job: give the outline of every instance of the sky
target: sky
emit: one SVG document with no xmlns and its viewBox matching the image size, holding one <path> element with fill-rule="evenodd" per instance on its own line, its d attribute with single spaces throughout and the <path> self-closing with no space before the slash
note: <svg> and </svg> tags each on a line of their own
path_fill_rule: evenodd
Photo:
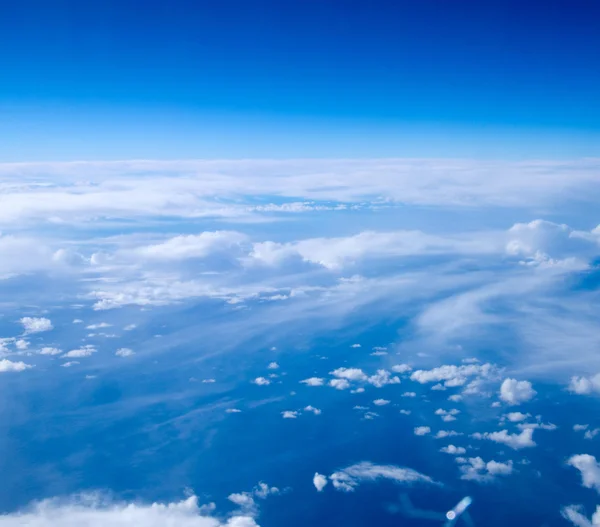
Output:
<svg viewBox="0 0 600 527">
<path fill-rule="evenodd" d="M 27 0 L 0 5 L 0 224 L 0 527 L 316 527 L 341 526 L 590 527 L 600 525 L 600 187 L 597 2 L 362 2 L 354 1 L 38 2 Z"/>
<path fill-rule="evenodd" d="M 399 156 L 513 158 L 596 156 L 599 150 L 600 80 L 596 59 L 600 45 L 597 23 L 600 7 L 596 1 L 490 2 L 405 2 L 333 0 L 319 1 L 254 0 L 190 1 L 112 1 L 93 2 L 26 0 L 3 3 L 0 29 L 3 36 L 0 65 L 6 80 L 0 87 L 1 135 L 0 159 L 7 161 L 156 158 L 389 157 Z"/>
</svg>

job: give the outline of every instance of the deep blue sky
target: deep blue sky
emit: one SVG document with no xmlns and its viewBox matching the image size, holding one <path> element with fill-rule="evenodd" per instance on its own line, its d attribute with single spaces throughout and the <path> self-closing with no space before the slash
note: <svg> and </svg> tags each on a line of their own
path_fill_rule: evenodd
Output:
<svg viewBox="0 0 600 527">
<path fill-rule="evenodd" d="M 0 160 L 91 157 L 213 157 L 311 155 L 501 155 L 526 154 L 591 155 L 600 152 L 600 30 L 600 1 L 411 1 L 271 0 L 81 1 L 5 0 L 0 5 L 0 67 L 4 80 L 0 84 L 1 138 Z"/>
</svg>

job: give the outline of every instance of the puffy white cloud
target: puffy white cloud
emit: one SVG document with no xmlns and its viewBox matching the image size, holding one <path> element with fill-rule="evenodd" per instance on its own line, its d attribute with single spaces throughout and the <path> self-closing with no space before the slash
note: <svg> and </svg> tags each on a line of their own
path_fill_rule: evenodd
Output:
<svg viewBox="0 0 600 527">
<path fill-rule="evenodd" d="M 510 475 L 513 470 L 512 460 L 505 463 L 494 461 L 485 462 L 481 457 L 474 457 L 467 460 L 460 459 L 467 462 L 461 464 L 460 469 L 462 474 L 461 479 L 481 482 L 483 483 L 493 481 L 496 476 L 503 476 Z"/>
<path fill-rule="evenodd" d="M 10 360 L 6 359 L 0 359 L 0 373 L 9 372 L 19 372 L 23 371 L 32 367 L 32 366 L 25 363 L 21 361 L 14 362 Z"/>
<path fill-rule="evenodd" d="M 573 426 L 573 430 L 576 431 L 583 431 L 588 429 L 589 425 L 590 424 L 576 424 Z"/>
<path fill-rule="evenodd" d="M 361 346 L 361 344 L 357 343 L 353 344 L 349 347 L 354 348 L 360 348 Z"/>
<path fill-rule="evenodd" d="M 589 378 L 581 376 L 582 377 L 575 376 L 571 378 L 568 390 L 574 393 L 584 395 L 588 395 L 594 393 L 600 393 L 600 373 L 599 373 Z"/>
<path fill-rule="evenodd" d="M 69 368 L 76 365 L 80 364 L 80 362 L 78 361 L 68 361 L 64 363 L 61 366 L 65 368 Z"/>
<path fill-rule="evenodd" d="M 321 415 L 322 411 L 320 409 L 316 408 L 311 405 L 309 405 L 304 408 L 304 411 L 311 412 L 315 415 Z"/>
<path fill-rule="evenodd" d="M 333 379 L 329 381 L 329 385 L 334 388 L 340 390 L 344 390 L 349 388 L 350 387 L 350 383 L 345 379 Z"/>
<path fill-rule="evenodd" d="M 451 444 L 447 446 L 440 449 L 441 452 L 453 455 L 461 455 L 466 453 L 466 449 L 462 447 L 458 447 L 454 445 Z"/>
<path fill-rule="evenodd" d="M 325 381 L 323 378 L 313 377 L 299 381 L 302 383 L 312 387 L 321 386 L 323 386 Z"/>
<path fill-rule="evenodd" d="M 242 410 L 235 408 L 230 408 L 225 410 L 226 413 L 241 413 L 242 411 Z"/>
<path fill-rule="evenodd" d="M 314 476 L 313 479 L 313 483 L 318 492 L 321 492 L 325 487 L 328 483 L 327 477 L 323 475 L 322 475 L 317 472 Z"/>
<path fill-rule="evenodd" d="M 137 325 L 135 324 L 128 324 L 130 325 L 126 325 L 123 329 L 126 331 L 131 331 L 137 328 Z"/>
<path fill-rule="evenodd" d="M 75 349 L 68 352 L 62 355 L 63 358 L 79 358 L 88 357 L 97 352 L 95 346 L 91 345 L 85 345 L 80 348 Z"/>
<path fill-rule="evenodd" d="M 62 350 L 58 348 L 52 347 L 42 347 L 39 353 L 43 355 L 58 355 L 62 353 Z"/>
<path fill-rule="evenodd" d="M 507 419 L 511 422 L 521 422 L 530 417 L 530 414 L 526 414 L 519 412 L 510 412 L 506 414 L 505 418 Z"/>
<path fill-rule="evenodd" d="M 579 470 L 582 478 L 582 486 L 595 489 L 600 494 L 600 465 L 594 456 L 587 454 L 580 454 L 572 456 L 568 459 L 567 464 Z"/>
<path fill-rule="evenodd" d="M 113 325 L 105 322 L 100 322 L 102 323 L 93 324 L 86 326 L 86 329 L 93 330 L 101 329 L 111 327 Z"/>
<path fill-rule="evenodd" d="M 203 258 L 214 252 L 238 245 L 246 241 L 246 236 L 238 232 L 232 231 L 216 231 L 214 232 L 205 232 L 195 235 L 180 235 L 169 239 L 161 243 L 153 245 L 139 247 L 134 251 L 142 258 L 147 258 L 159 260 L 179 260 L 191 258 Z"/>
<path fill-rule="evenodd" d="M 586 430 L 584 435 L 584 439 L 592 440 L 593 439 L 598 435 L 600 434 L 600 428 L 596 428 L 592 430 Z"/>
<path fill-rule="evenodd" d="M 509 434 L 507 430 L 503 430 L 489 433 L 476 433 L 471 436 L 477 439 L 485 439 L 506 445 L 516 450 L 536 446 L 536 444 L 533 440 L 533 436 L 534 428 L 528 428 L 522 430 L 520 434 Z"/>
<path fill-rule="evenodd" d="M 53 329 L 52 321 L 47 318 L 41 317 L 38 318 L 34 317 L 24 317 L 20 319 L 20 321 L 24 328 L 26 333 L 30 334 L 48 331 Z"/>
<path fill-rule="evenodd" d="M 295 419 L 298 417 L 299 413 L 298 411 L 285 411 L 281 412 L 283 418 L 286 419 Z"/>
<path fill-rule="evenodd" d="M 414 434 L 418 436 L 422 436 L 430 433 L 432 429 L 428 426 L 420 426 L 414 428 Z"/>
<path fill-rule="evenodd" d="M 21 351 L 27 350 L 29 346 L 30 343 L 27 341 L 23 339 L 20 339 L 15 342 L 15 344 L 16 348 Z"/>
<path fill-rule="evenodd" d="M 444 365 L 428 370 L 417 370 L 412 373 L 410 379 L 422 384 L 444 382 L 444 386 L 449 387 L 460 386 L 466 383 L 467 378 L 475 376 L 488 377 L 496 372 L 496 367 L 491 364 L 488 363 L 484 364 L 469 364 L 457 366 L 455 365 Z"/>
<path fill-rule="evenodd" d="M 390 372 L 383 369 L 379 369 L 376 374 L 368 377 L 367 382 L 378 388 L 382 387 L 389 384 L 398 384 L 402 381 L 396 376 L 392 376 Z"/>
<path fill-rule="evenodd" d="M 396 373 L 406 373 L 410 371 L 412 371 L 412 367 L 410 365 L 406 364 L 399 364 L 397 365 L 393 365 L 391 368 L 392 371 Z"/>
<path fill-rule="evenodd" d="M 272 370 L 279 369 L 279 364 L 276 362 L 272 362 L 268 364 L 267 369 Z"/>
<path fill-rule="evenodd" d="M 367 462 L 362 462 L 332 473 L 329 478 L 336 489 L 351 492 L 363 482 L 371 482 L 381 479 L 388 479 L 396 483 L 405 484 L 419 483 L 434 484 L 438 484 L 429 477 L 412 469 L 388 465 L 378 465 Z"/>
<path fill-rule="evenodd" d="M 389 400 L 381 399 L 381 398 L 373 401 L 373 404 L 377 406 L 384 406 L 389 404 L 390 402 Z"/>
<path fill-rule="evenodd" d="M 455 431 L 441 430 L 436 433 L 435 437 L 436 439 L 440 439 L 450 437 L 460 436 L 464 434 Z"/>
<path fill-rule="evenodd" d="M 129 357 L 134 355 L 135 353 L 134 351 L 128 348 L 119 348 L 115 353 L 116 356 L 123 357 Z"/>
<path fill-rule="evenodd" d="M 258 377 L 251 381 L 251 382 L 259 386 L 266 386 L 271 384 L 271 381 L 264 377 Z"/>
<path fill-rule="evenodd" d="M 350 381 L 366 381 L 368 378 L 362 369 L 356 368 L 349 368 L 341 367 L 329 373 L 334 376 L 342 379 L 346 379 Z"/>
<path fill-rule="evenodd" d="M 410 410 L 402 409 L 399 412 L 400 414 L 405 415 L 410 415 L 411 413 L 411 411 Z"/>
<path fill-rule="evenodd" d="M 209 515 L 214 512 L 214 506 L 199 506 L 197 497 L 193 496 L 179 502 L 143 504 L 137 503 L 113 503 L 99 495 L 79 495 L 68 500 L 60 499 L 45 500 L 34 504 L 25 510 L 0 516 L 0 527 L 14 527 L 26 525 L 33 527 L 52 527 L 60 525 L 62 527 L 164 527 L 168 526 L 187 527 L 259 527 L 254 518 L 248 515 L 235 515 L 226 520 L 221 520 Z"/>
<path fill-rule="evenodd" d="M 561 513 L 564 518 L 572 522 L 577 527 L 591 527 L 600 526 L 600 505 L 597 506 L 595 512 L 592 516 L 591 521 L 584 515 L 583 507 L 579 505 L 571 505 L 561 509 Z"/>
<path fill-rule="evenodd" d="M 538 393 L 532 388 L 532 384 L 528 381 L 520 381 L 511 378 L 507 378 L 502 383 L 500 389 L 500 399 L 511 405 L 517 405 L 530 400 Z"/>
<path fill-rule="evenodd" d="M 412 398 L 416 397 L 416 393 L 414 392 L 406 392 L 402 393 L 401 397 L 405 397 Z"/>
</svg>

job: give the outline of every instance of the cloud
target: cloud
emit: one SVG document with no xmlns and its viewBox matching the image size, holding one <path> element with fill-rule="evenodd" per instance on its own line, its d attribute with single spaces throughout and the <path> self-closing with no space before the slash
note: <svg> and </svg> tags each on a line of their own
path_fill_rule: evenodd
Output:
<svg viewBox="0 0 600 527">
<path fill-rule="evenodd" d="M 412 398 L 416 397 L 416 393 L 414 392 L 405 392 L 401 394 L 401 397 L 405 397 Z"/>
<path fill-rule="evenodd" d="M 233 493 L 228 496 L 228 500 L 237 505 L 240 509 L 240 513 L 246 517 L 255 518 L 258 514 L 258 506 L 256 502 L 256 498 L 263 500 L 272 495 L 276 495 L 280 494 L 279 488 L 270 486 L 263 482 L 259 482 L 250 492 Z"/>
<path fill-rule="evenodd" d="M 407 364 L 399 364 L 391 367 L 391 370 L 396 373 L 406 373 L 412 370 L 411 366 Z"/>
<path fill-rule="evenodd" d="M 283 418 L 286 419 L 295 419 L 297 418 L 299 414 L 298 411 L 285 411 L 281 412 Z"/>
<path fill-rule="evenodd" d="M 235 408 L 230 408 L 225 410 L 226 413 L 241 413 L 242 411 L 242 410 Z"/>
<path fill-rule="evenodd" d="M 391 384 L 400 384 L 400 379 L 396 376 L 392 376 L 389 371 L 383 369 L 379 369 L 376 374 L 368 377 L 367 382 L 378 388 Z"/>
<path fill-rule="evenodd" d="M 366 381 L 368 378 L 366 374 L 361 369 L 357 368 L 349 368 L 341 367 L 329 373 L 334 376 L 342 379 L 346 379 L 352 381 Z"/>
<path fill-rule="evenodd" d="M 316 408 L 311 405 L 309 405 L 304 408 L 304 411 L 311 412 L 315 415 L 321 415 L 322 411 L 320 409 Z"/>
<path fill-rule="evenodd" d="M 85 345 L 80 348 L 75 349 L 68 352 L 62 355 L 63 358 L 79 358 L 88 357 L 97 352 L 97 351 L 94 345 Z"/>
<path fill-rule="evenodd" d="M 334 388 L 340 390 L 344 390 L 350 388 L 350 383 L 345 379 L 333 379 L 329 381 L 329 385 Z"/>
<path fill-rule="evenodd" d="M 279 369 L 279 364 L 276 362 L 272 362 L 268 364 L 267 369 L 272 370 Z"/>
<path fill-rule="evenodd" d="M 116 356 L 121 357 L 129 357 L 135 355 L 134 351 L 128 348 L 119 348 L 115 353 Z"/>
<path fill-rule="evenodd" d="M 595 512 L 592 516 L 591 521 L 584 515 L 583 507 L 579 505 L 570 505 L 561 509 L 561 513 L 564 518 L 572 522 L 577 527 L 594 527 L 600 525 L 600 505 L 597 506 Z"/>
<path fill-rule="evenodd" d="M 267 379 L 264 377 L 258 377 L 251 381 L 251 382 L 259 386 L 266 386 L 271 384 L 271 381 Z"/>
<path fill-rule="evenodd" d="M 455 431 L 441 430 L 436 433 L 435 438 L 438 439 L 443 439 L 441 438 L 460 436 L 464 434 Z"/>
<path fill-rule="evenodd" d="M 43 355 L 49 355 L 53 356 L 54 355 L 58 355 L 62 353 L 62 350 L 58 348 L 52 347 L 42 347 L 39 353 Z"/>
<path fill-rule="evenodd" d="M 48 331 L 54 329 L 51 320 L 43 317 L 38 318 L 34 317 L 22 317 L 20 321 L 24 328 L 26 333 L 30 334 Z"/>
<path fill-rule="evenodd" d="M 300 383 L 306 384 L 308 386 L 314 387 L 319 386 L 323 386 L 325 381 L 323 378 L 313 377 L 312 377 L 300 381 Z"/>
<path fill-rule="evenodd" d="M 572 456 L 568 459 L 567 464 L 579 470 L 582 480 L 582 485 L 587 488 L 594 488 L 600 495 L 600 465 L 594 456 L 587 454 L 581 454 Z"/>
<path fill-rule="evenodd" d="M 52 499 L 34 503 L 25 510 L 0 516 L 0 527 L 15 527 L 25 525 L 33 527 L 51 527 L 59 525 L 63 527 L 132 527 L 136 526 L 151 527 L 163 527 L 167 525 L 176 525 L 180 527 L 258 527 L 254 517 L 243 515 L 235 515 L 226 520 L 220 520 L 210 515 L 214 510 L 214 506 L 199 506 L 197 497 L 193 496 L 179 502 L 143 504 L 137 503 L 115 503 L 99 495 L 85 494 L 66 499 Z"/>
<path fill-rule="evenodd" d="M 15 342 L 15 344 L 16 348 L 21 351 L 27 350 L 30 344 L 29 342 L 23 339 L 20 339 Z"/>
<path fill-rule="evenodd" d="M 373 401 L 373 404 L 377 406 L 384 406 L 389 404 L 390 402 L 389 400 L 381 399 L 381 398 Z"/>
<path fill-rule="evenodd" d="M 461 455 L 466 453 L 466 449 L 462 447 L 458 447 L 454 445 L 451 444 L 447 446 L 440 449 L 440 453 L 441 452 L 453 455 Z"/>
<path fill-rule="evenodd" d="M 588 429 L 589 425 L 590 424 L 576 424 L 573 426 L 573 430 L 576 431 L 583 431 Z"/>
<path fill-rule="evenodd" d="M 422 436 L 430 433 L 432 429 L 428 426 L 420 426 L 414 428 L 414 434 L 418 436 Z"/>
<path fill-rule="evenodd" d="M 502 382 L 500 389 L 500 399 L 511 405 L 517 405 L 530 400 L 538 393 L 532 388 L 532 384 L 528 381 L 517 381 L 516 379 L 508 378 Z"/>
<path fill-rule="evenodd" d="M 457 365 L 444 365 L 428 370 L 416 370 L 410 375 L 411 380 L 415 381 L 421 384 L 431 383 L 444 381 L 445 386 L 460 386 L 466 383 L 467 378 L 475 376 L 487 377 L 495 373 L 496 367 L 491 364 L 488 363 L 484 364 L 472 364 L 456 366 Z"/>
<path fill-rule="evenodd" d="M 93 324 L 86 326 L 86 329 L 92 330 L 101 329 L 111 327 L 113 325 L 105 322 L 100 322 L 102 323 Z"/>
<path fill-rule="evenodd" d="M 506 414 L 505 418 L 507 419 L 511 422 L 521 422 L 530 417 L 530 414 L 526 414 L 519 412 L 511 412 Z"/>
<path fill-rule="evenodd" d="M 575 376 L 571 378 L 568 390 L 574 393 L 582 395 L 588 395 L 594 393 L 600 393 L 600 373 L 599 373 L 591 377 Z"/>
<path fill-rule="evenodd" d="M 317 472 L 314 476 L 313 479 L 313 483 L 318 492 L 321 492 L 325 487 L 328 483 L 327 477 L 323 475 L 322 475 Z"/>
<path fill-rule="evenodd" d="M 410 484 L 414 483 L 437 484 L 433 479 L 412 469 L 399 467 L 392 465 L 378 465 L 367 462 L 362 462 L 335 472 L 329 476 L 334 488 L 348 492 L 354 491 L 362 482 L 372 482 L 382 479 L 387 479 L 400 484 Z"/>
<path fill-rule="evenodd" d="M 591 440 L 595 438 L 596 436 L 600 434 L 600 428 L 596 428 L 592 430 L 586 430 L 584 435 L 584 439 Z"/>
<path fill-rule="evenodd" d="M 511 460 L 505 463 L 494 461 L 485 462 L 481 457 L 473 457 L 475 458 L 470 458 L 463 464 L 461 464 L 460 469 L 462 474 L 460 479 L 469 480 L 485 483 L 493 481 L 496 476 L 503 476 L 510 475 L 513 471 L 513 465 Z"/>
<path fill-rule="evenodd" d="M 0 359 L 0 373 L 11 372 L 21 372 L 27 369 L 32 368 L 32 366 L 25 363 L 21 361 L 16 362 L 6 359 Z"/>
<path fill-rule="evenodd" d="M 534 428 L 528 428 L 522 430 L 521 434 L 509 434 L 507 430 L 503 430 L 489 433 L 476 433 L 471 436 L 477 439 L 485 439 L 505 445 L 516 450 L 537 446 L 533 439 Z"/>
</svg>

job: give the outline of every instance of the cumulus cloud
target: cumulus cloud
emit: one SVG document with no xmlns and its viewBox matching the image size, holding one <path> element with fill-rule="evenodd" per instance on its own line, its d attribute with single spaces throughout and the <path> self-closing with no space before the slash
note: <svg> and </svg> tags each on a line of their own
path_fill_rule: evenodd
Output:
<svg viewBox="0 0 600 527">
<path fill-rule="evenodd" d="M 21 361 L 16 362 L 6 359 L 0 359 L 0 373 L 9 372 L 21 372 L 32 367 L 32 366 L 25 363 Z"/>
<path fill-rule="evenodd" d="M 572 456 L 568 459 L 567 464 L 577 469 L 580 473 L 582 480 L 582 486 L 595 489 L 600 495 L 600 465 L 594 456 L 587 454 L 580 454 Z"/>
<path fill-rule="evenodd" d="M 93 324 L 86 326 L 86 329 L 93 330 L 101 329 L 111 327 L 113 325 L 105 322 L 100 322 L 102 323 Z"/>
<path fill-rule="evenodd" d="M 321 492 L 325 487 L 328 483 L 327 477 L 323 475 L 322 475 L 317 472 L 314 476 L 313 479 L 313 483 L 318 492 Z"/>
<path fill-rule="evenodd" d="M 323 378 L 313 377 L 312 377 L 300 381 L 300 383 L 306 384 L 308 386 L 314 387 L 319 386 L 323 386 L 325 381 Z"/>
<path fill-rule="evenodd" d="M 313 413 L 315 415 L 321 415 L 322 411 L 321 410 L 317 408 L 312 406 L 313 405 L 309 405 L 304 408 L 304 411 Z"/>
<path fill-rule="evenodd" d="M 42 347 L 39 353 L 43 355 L 58 355 L 62 353 L 62 350 L 58 348 L 52 347 Z"/>
<path fill-rule="evenodd" d="M 251 381 L 251 382 L 259 386 L 266 386 L 271 384 L 271 381 L 267 379 L 264 377 L 258 377 Z"/>
<path fill-rule="evenodd" d="M 391 384 L 398 384 L 402 381 L 396 376 L 392 376 L 389 371 L 383 369 L 379 369 L 376 374 L 368 377 L 367 382 L 378 388 Z"/>
<path fill-rule="evenodd" d="M 119 348 L 115 353 L 116 356 L 121 357 L 129 357 L 134 355 L 135 353 L 132 349 L 126 348 Z"/>
<path fill-rule="evenodd" d="M 428 426 L 420 426 L 414 428 L 414 434 L 418 436 L 422 436 L 430 433 L 432 429 Z"/>
<path fill-rule="evenodd" d="M 368 378 L 362 369 L 356 368 L 349 368 L 341 367 L 329 373 L 338 378 L 345 379 L 351 381 L 366 381 Z"/>
<path fill-rule="evenodd" d="M 500 389 L 500 399 L 511 405 L 517 405 L 530 400 L 538 393 L 532 388 L 532 384 L 528 381 L 520 381 L 511 378 L 507 378 L 502 383 Z"/>
<path fill-rule="evenodd" d="M 440 439 L 450 437 L 460 436 L 464 434 L 455 431 L 441 430 L 436 433 L 435 437 L 436 439 Z"/>
<path fill-rule="evenodd" d="M 461 479 L 475 481 L 483 483 L 490 482 L 494 480 L 496 476 L 505 476 L 510 475 L 513 471 L 513 465 L 511 460 L 505 463 L 494 461 L 485 462 L 481 457 L 474 457 L 467 460 L 460 459 L 456 461 L 466 461 L 460 465 Z"/>
<path fill-rule="evenodd" d="M 410 371 L 412 371 L 412 367 L 410 365 L 406 364 L 400 364 L 396 365 L 392 365 L 391 370 L 395 373 L 406 373 Z"/>
<path fill-rule="evenodd" d="M 298 417 L 299 413 L 298 411 L 285 411 L 281 412 L 283 418 L 286 419 L 295 419 Z"/>
<path fill-rule="evenodd" d="M 527 428 L 522 430 L 520 434 L 509 434 L 507 430 L 503 430 L 489 433 L 476 433 L 471 436 L 477 439 L 485 439 L 505 445 L 516 450 L 536 446 L 536 444 L 533 440 L 533 436 L 534 428 Z"/>
<path fill-rule="evenodd" d="M 345 379 L 333 379 L 329 381 L 329 385 L 334 388 L 340 390 L 344 390 L 350 388 L 350 383 Z"/>
<path fill-rule="evenodd" d="M 568 390 L 574 393 L 582 395 L 587 395 L 595 393 L 600 393 L 600 373 L 599 373 L 591 377 L 575 376 L 571 378 Z"/>
<path fill-rule="evenodd" d="M 27 350 L 29 346 L 30 343 L 27 341 L 23 339 L 20 339 L 15 342 L 15 344 L 16 348 L 21 351 Z"/>
<path fill-rule="evenodd" d="M 75 349 L 68 352 L 62 355 L 63 358 L 81 358 L 88 357 L 97 352 L 95 346 L 91 345 L 85 345 L 80 348 Z"/>
<path fill-rule="evenodd" d="M 197 498 L 193 496 L 179 502 L 143 504 L 135 503 L 115 503 L 98 495 L 86 494 L 67 499 L 51 499 L 35 503 L 23 511 L 0 516 L 0 527 L 14 527 L 26 525 L 33 527 L 53 527 L 59 525 L 63 527 L 132 527 L 136 526 L 151 527 L 162 527 L 170 525 L 181 527 L 259 527 L 254 518 L 248 515 L 235 515 L 226 520 L 220 520 L 210 515 L 214 510 L 214 506 L 200 506 Z"/>
<path fill-rule="evenodd" d="M 591 440 L 595 438 L 596 436 L 600 434 L 600 428 L 594 428 L 596 429 L 586 430 L 584 435 L 584 439 Z"/>
<path fill-rule="evenodd" d="M 440 449 L 440 453 L 441 452 L 453 455 L 461 455 L 466 453 L 466 449 L 462 447 L 458 447 L 454 445 L 451 444 L 447 446 Z"/>
<path fill-rule="evenodd" d="M 417 370 L 412 373 L 410 379 L 422 384 L 443 382 L 445 387 L 454 387 L 464 385 L 470 377 L 488 377 L 496 372 L 496 367 L 491 364 L 488 363 L 484 364 L 464 364 L 459 366 L 453 365 L 444 365 L 428 370 Z"/>
<path fill-rule="evenodd" d="M 38 333 L 48 331 L 53 329 L 53 325 L 50 319 L 42 317 L 37 318 L 35 317 L 24 317 L 20 319 L 20 321 L 24 328 L 26 333 L 30 334 L 34 333 Z"/>
<path fill-rule="evenodd" d="M 368 462 L 362 462 L 332 473 L 329 478 L 336 489 L 348 492 L 354 491 L 362 482 L 372 482 L 382 479 L 387 479 L 400 484 L 424 483 L 429 484 L 438 484 L 431 478 L 412 469 L 408 468 L 399 467 L 392 465 L 378 465 Z"/>
<path fill-rule="evenodd" d="M 373 401 L 373 404 L 377 406 L 384 406 L 389 404 L 390 402 L 389 400 L 381 399 L 381 398 Z"/>
<path fill-rule="evenodd" d="M 530 417 L 530 414 L 526 414 L 519 412 L 511 412 L 506 414 L 505 418 L 507 419 L 511 422 L 521 422 L 525 420 L 529 417 Z"/>
<path fill-rule="evenodd" d="M 272 370 L 279 369 L 279 364 L 276 362 L 272 362 L 268 364 L 267 369 Z"/>
<path fill-rule="evenodd" d="M 564 518 L 572 522 L 577 527 L 591 527 L 600 526 L 600 505 L 597 506 L 595 513 L 591 516 L 591 521 L 585 516 L 583 508 L 581 505 L 570 505 L 561 509 L 561 513 Z"/>
</svg>

